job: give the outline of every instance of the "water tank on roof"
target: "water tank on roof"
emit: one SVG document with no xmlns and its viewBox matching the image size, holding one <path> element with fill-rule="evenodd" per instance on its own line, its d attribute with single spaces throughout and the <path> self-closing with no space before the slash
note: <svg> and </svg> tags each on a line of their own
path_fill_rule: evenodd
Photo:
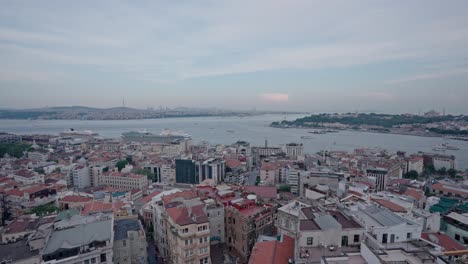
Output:
<svg viewBox="0 0 468 264">
<path fill-rule="evenodd" d="M 248 195 L 247 198 L 248 200 L 252 200 L 257 201 L 257 196 L 252 194 Z"/>
</svg>

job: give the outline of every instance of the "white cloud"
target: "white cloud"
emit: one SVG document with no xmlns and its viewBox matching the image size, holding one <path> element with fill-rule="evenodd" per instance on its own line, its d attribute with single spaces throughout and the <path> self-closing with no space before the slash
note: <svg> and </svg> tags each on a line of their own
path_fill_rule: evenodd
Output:
<svg viewBox="0 0 468 264">
<path fill-rule="evenodd" d="M 283 103 L 288 102 L 289 98 L 289 95 L 285 93 L 264 93 L 259 95 L 260 99 L 266 102 L 273 103 Z"/>
</svg>

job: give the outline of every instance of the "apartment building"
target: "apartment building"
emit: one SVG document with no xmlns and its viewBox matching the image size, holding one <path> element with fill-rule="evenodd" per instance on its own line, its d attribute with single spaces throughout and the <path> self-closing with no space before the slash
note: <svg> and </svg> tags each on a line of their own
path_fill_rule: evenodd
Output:
<svg viewBox="0 0 468 264">
<path fill-rule="evenodd" d="M 148 181 L 146 175 L 136 174 L 132 173 L 110 172 L 105 172 L 98 176 L 100 185 L 109 186 L 115 188 L 124 190 L 128 190 L 137 189 L 146 190 L 148 185 Z"/>
<path fill-rule="evenodd" d="M 240 263 L 246 263 L 252 252 L 252 249 L 257 239 L 260 235 L 272 235 L 274 230 L 274 208 L 271 206 L 266 204 L 262 206 L 256 204 L 254 200 L 239 198 L 229 202 L 229 204 L 226 208 L 225 218 L 227 244 L 240 258 Z"/>
<path fill-rule="evenodd" d="M 84 164 L 80 164 L 76 166 L 72 169 L 73 186 L 76 188 L 81 189 L 86 188 L 91 186 L 91 184 L 90 169 Z"/>
<path fill-rule="evenodd" d="M 96 214 L 98 215 L 83 216 L 77 215 L 67 218 L 55 223 L 52 231 L 42 253 L 42 263 L 47 264 L 72 263 L 113 263 L 113 252 L 114 232 L 113 234 L 114 219 L 112 214 Z"/>
<path fill-rule="evenodd" d="M 8 175 L 9 178 L 13 178 L 14 181 L 22 184 L 27 185 L 38 183 L 44 183 L 44 175 L 31 170 L 25 169 L 21 169 L 15 171 Z"/>
<path fill-rule="evenodd" d="M 304 154 L 304 148 L 302 143 L 287 143 L 283 148 L 285 155 L 291 158 L 296 159 L 299 157 L 302 157 Z"/>
<path fill-rule="evenodd" d="M 146 233 L 145 235 L 144 229 L 141 223 L 138 219 L 123 219 L 115 221 L 114 234 L 114 239 L 113 252 L 114 258 L 113 262 L 117 264 L 130 264 L 137 263 L 144 264 L 148 263 Z"/>
<path fill-rule="evenodd" d="M 167 236 L 169 248 L 169 257 L 168 259 L 170 263 L 183 263 L 206 264 L 211 263 L 210 254 L 210 227 L 208 217 L 203 209 L 205 205 L 201 204 L 193 206 L 185 204 L 183 206 L 179 206 L 166 209 L 167 221 Z"/>
</svg>

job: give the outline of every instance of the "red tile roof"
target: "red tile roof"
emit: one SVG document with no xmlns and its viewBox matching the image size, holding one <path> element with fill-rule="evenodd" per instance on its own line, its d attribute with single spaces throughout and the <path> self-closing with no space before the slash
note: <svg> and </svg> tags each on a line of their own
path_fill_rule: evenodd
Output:
<svg viewBox="0 0 468 264">
<path fill-rule="evenodd" d="M 111 203 L 104 202 L 98 201 L 93 201 L 93 202 L 86 204 L 83 209 L 82 214 L 82 215 L 86 215 L 92 213 L 98 212 L 115 211 L 121 210 L 121 209 L 125 204 L 124 202 L 120 201 L 115 201 Z"/>
<path fill-rule="evenodd" d="M 440 183 L 434 183 L 431 188 L 438 191 L 449 192 L 456 195 L 457 194 L 463 196 L 467 196 L 468 194 L 468 190 L 456 189 L 447 187 L 444 185 Z"/>
<path fill-rule="evenodd" d="M 15 188 L 7 191 L 5 191 L 5 195 L 18 196 L 23 196 L 24 194 L 25 193 L 17 188 Z"/>
<path fill-rule="evenodd" d="M 443 247 L 445 251 L 466 250 L 467 248 L 457 242 L 453 239 L 448 236 L 448 235 L 441 233 L 422 233 L 421 236 L 422 239 L 429 241 L 442 247 Z"/>
<path fill-rule="evenodd" d="M 168 203 L 169 203 L 173 200 L 178 198 L 182 198 L 184 200 L 189 200 L 197 198 L 198 196 L 197 192 L 193 190 L 184 190 L 186 191 L 178 192 L 164 196 L 161 198 L 165 204 Z"/>
<path fill-rule="evenodd" d="M 390 201 L 382 199 L 372 199 L 372 200 L 381 205 L 392 211 L 392 212 L 405 213 L 408 211 L 403 207 Z"/>
<path fill-rule="evenodd" d="M 225 159 L 225 163 L 226 167 L 235 168 L 237 168 L 241 166 L 242 165 L 240 161 L 236 159 Z"/>
<path fill-rule="evenodd" d="M 31 178 L 36 176 L 36 173 L 33 171 L 25 169 L 21 169 L 16 171 L 12 174 L 19 176 L 27 178 Z"/>
<path fill-rule="evenodd" d="M 143 197 L 138 200 L 137 199 L 137 203 L 141 204 L 145 204 L 151 201 L 152 199 L 152 198 L 161 193 L 162 192 L 155 191 L 148 195 Z"/>
<path fill-rule="evenodd" d="M 268 162 L 264 162 L 263 164 L 262 162 L 261 170 L 267 170 L 269 171 L 276 170 L 276 164 Z"/>
<path fill-rule="evenodd" d="M 252 253 L 249 260 L 249 264 L 279 264 L 288 263 L 290 259 L 294 259 L 294 246 L 295 242 L 294 239 L 286 235 L 282 235 L 282 241 L 273 241 L 257 242 L 254 246 Z"/>
<path fill-rule="evenodd" d="M 417 200 L 421 200 L 422 199 L 426 196 L 420 192 L 419 192 L 415 189 L 409 188 L 404 192 L 404 196 L 405 195 L 409 196 Z"/>
<path fill-rule="evenodd" d="M 60 200 L 61 202 L 74 203 L 83 203 L 88 202 L 92 200 L 93 200 L 93 198 L 84 196 L 74 195 L 68 195 L 70 196 L 66 196 Z"/>
<path fill-rule="evenodd" d="M 181 226 L 192 224 L 198 224 L 208 222 L 208 218 L 204 211 L 203 210 L 204 205 L 198 205 L 190 208 L 191 214 L 191 216 L 189 212 L 189 208 L 185 207 L 179 207 L 167 208 L 166 210 L 170 218 L 177 224 Z"/>
</svg>

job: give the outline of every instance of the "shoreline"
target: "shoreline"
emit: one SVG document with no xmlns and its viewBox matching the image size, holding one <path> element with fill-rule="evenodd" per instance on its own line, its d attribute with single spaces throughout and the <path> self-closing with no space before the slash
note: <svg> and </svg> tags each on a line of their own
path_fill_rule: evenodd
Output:
<svg viewBox="0 0 468 264">
<path fill-rule="evenodd" d="M 354 132 L 371 133 L 387 134 L 400 135 L 413 136 L 418 137 L 439 138 L 447 138 L 451 140 L 462 141 L 468 141 L 468 137 L 464 138 L 457 138 L 457 137 L 453 135 L 449 135 L 427 134 L 418 134 L 407 132 L 408 133 L 403 132 L 391 131 L 388 132 L 376 130 L 351 129 L 333 128 L 334 129 L 330 128 L 304 127 L 283 127 L 268 125 L 273 128 L 286 129 L 306 129 L 327 130 L 327 129 L 336 130 L 337 132 L 342 131 L 350 131 Z M 334 133 L 332 132 L 326 132 L 325 134 Z"/>
</svg>

